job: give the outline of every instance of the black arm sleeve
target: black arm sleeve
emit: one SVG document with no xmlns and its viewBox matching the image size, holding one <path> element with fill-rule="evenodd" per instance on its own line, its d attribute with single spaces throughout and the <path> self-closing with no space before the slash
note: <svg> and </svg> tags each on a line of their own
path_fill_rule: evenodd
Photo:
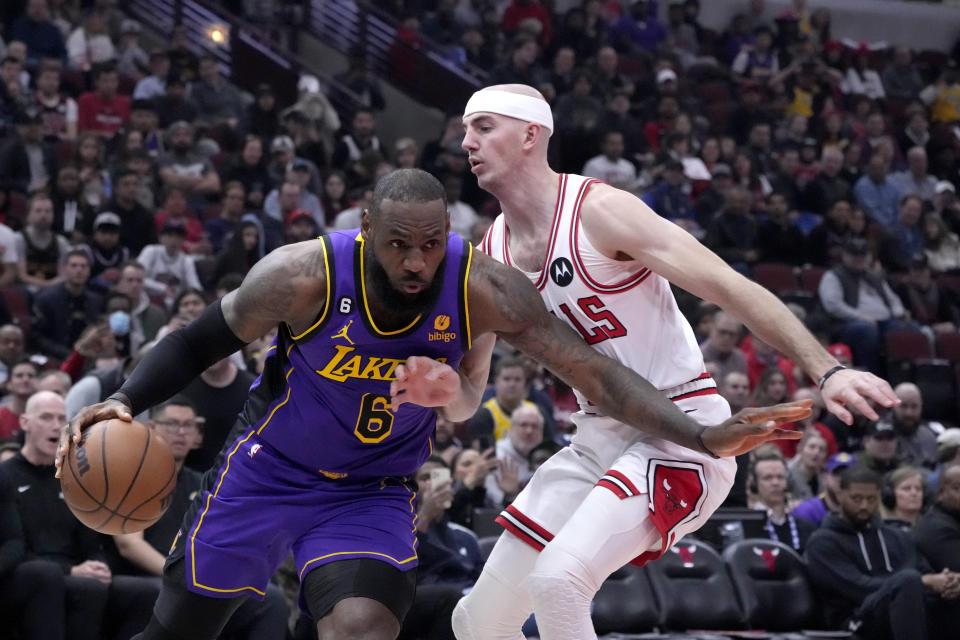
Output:
<svg viewBox="0 0 960 640">
<path fill-rule="evenodd" d="M 117 398 L 129 405 L 133 416 L 169 398 L 181 390 L 208 367 L 243 347 L 245 343 L 236 336 L 226 322 L 221 306 L 222 302 L 218 301 L 211 305 L 194 321 L 185 327 L 169 334 L 150 350 L 113 397 L 121 394 L 126 398 Z"/>
</svg>

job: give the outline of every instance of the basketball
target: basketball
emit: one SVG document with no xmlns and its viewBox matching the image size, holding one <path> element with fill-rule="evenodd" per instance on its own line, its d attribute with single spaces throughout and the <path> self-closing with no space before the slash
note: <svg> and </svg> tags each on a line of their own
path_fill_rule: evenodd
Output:
<svg viewBox="0 0 960 640">
<path fill-rule="evenodd" d="M 61 488 L 64 499 L 71 511 L 82 523 L 98 532 L 111 535 L 138 532 L 154 524 L 163 514 L 169 505 L 176 482 L 176 469 L 173 457 L 166 443 L 142 423 L 111 419 L 94 424 L 84 431 L 81 442 L 72 446 L 66 458 L 61 480 Z"/>
</svg>

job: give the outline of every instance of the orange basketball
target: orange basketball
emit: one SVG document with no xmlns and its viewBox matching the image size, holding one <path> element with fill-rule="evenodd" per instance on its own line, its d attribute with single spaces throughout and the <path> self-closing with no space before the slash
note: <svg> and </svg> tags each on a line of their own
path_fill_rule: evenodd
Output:
<svg viewBox="0 0 960 640">
<path fill-rule="evenodd" d="M 113 535 L 141 531 L 153 524 L 161 517 L 169 505 L 176 482 L 176 469 L 173 457 L 166 443 L 142 423 L 112 419 L 97 423 L 85 430 L 80 444 L 72 446 L 64 464 L 61 481 L 61 489 L 66 503 L 75 516 L 87 526 L 101 533 Z"/>
</svg>

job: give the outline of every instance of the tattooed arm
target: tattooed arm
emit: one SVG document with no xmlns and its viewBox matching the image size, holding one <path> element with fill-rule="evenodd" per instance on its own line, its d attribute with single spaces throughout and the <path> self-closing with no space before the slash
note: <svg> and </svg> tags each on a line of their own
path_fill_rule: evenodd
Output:
<svg viewBox="0 0 960 640">
<path fill-rule="evenodd" d="M 117 418 L 129 421 L 133 416 L 171 397 L 212 364 L 236 351 L 283 321 L 294 331 L 307 328 L 326 301 L 326 278 L 323 243 L 319 240 L 282 247 L 255 264 L 239 288 L 207 308 L 200 317 L 185 327 L 167 335 L 145 356 L 119 390 L 103 402 L 83 408 L 64 429 L 56 462 L 58 469 L 69 446 L 69 438 L 78 443 L 83 429 L 104 419 Z"/>
<path fill-rule="evenodd" d="M 325 303 L 326 276 L 323 244 L 321 239 L 279 247 L 253 266 L 238 289 L 227 294 L 221 301 L 224 317 L 232 332 L 245 344 L 263 335 L 282 322 L 287 323 L 294 335 L 310 326 Z"/>
<path fill-rule="evenodd" d="M 476 333 L 492 331 L 526 354 L 536 359 L 567 384 L 577 389 L 592 401 L 606 414 L 653 435 L 661 437 L 693 449 L 698 449 L 696 438 L 700 425 L 691 419 L 646 380 L 621 364 L 604 356 L 589 346 L 567 325 L 548 312 L 538 292 L 524 274 L 475 251 L 470 277 L 469 299 L 471 314 L 470 322 Z"/>
<path fill-rule="evenodd" d="M 783 437 L 800 437 L 774 428 L 767 421 L 789 421 L 795 415 L 809 415 L 808 405 L 795 403 L 767 409 L 748 409 L 726 422 L 723 429 L 708 429 L 691 419 L 646 380 L 630 369 L 590 348 L 570 327 L 547 311 L 537 290 L 521 272 L 498 263 L 476 251 L 469 284 L 470 321 L 476 335 L 492 331 L 540 362 L 567 384 L 577 389 L 597 405 L 607 415 L 652 435 L 698 451 L 704 451 L 722 456 L 735 455 L 751 449 L 768 440 Z M 701 432 L 706 448 L 699 440 Z"/>
</svg>

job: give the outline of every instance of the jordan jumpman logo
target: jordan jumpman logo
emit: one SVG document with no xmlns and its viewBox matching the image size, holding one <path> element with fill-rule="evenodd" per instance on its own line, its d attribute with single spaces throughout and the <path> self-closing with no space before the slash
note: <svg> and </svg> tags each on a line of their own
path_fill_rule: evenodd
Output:
<svg viewBox="0 0 960 640">
<path fill-rule="evenodd" d="M 352 345 L 356 345 L 348 335 L 348 331 L 354 319 L 351 319 L 335 334 L 331 336 L 331 339 L 339 338 L 343 338 Z"/>
</svg>

